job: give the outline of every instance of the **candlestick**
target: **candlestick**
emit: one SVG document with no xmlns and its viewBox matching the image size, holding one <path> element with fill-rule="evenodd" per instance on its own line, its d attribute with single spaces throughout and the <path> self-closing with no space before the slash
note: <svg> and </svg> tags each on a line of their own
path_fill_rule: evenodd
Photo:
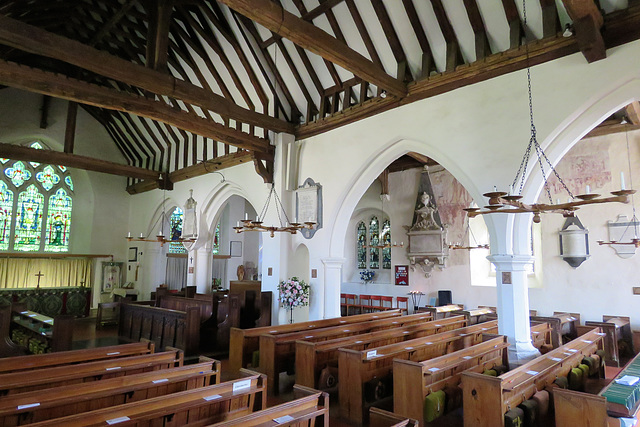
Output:
<svg viewBox="0 0 640 427">
<path fill-rule="evenodd" d="M 127 235 L 128 238 L 132 237 L 130 230 Z"/>
<path fill-rule="evenodd" d="M 144 238 L 143 233 L 140 233 L 140 239 L 143 239 Z"/>
<path fill-rule="evenodd" d="M 625 183 L 624 176 L 624 172 L 621 171 L 620 173 L 621 189 L 621 190 L 625 190 Z"/>
<path fill-rule="evenodd" d="M 586 185 L 586 194 L 590 194 L 590 186 L 588 185 Z"/>
<path fill-rule="evenodd" d="M 245 213 L 245 218 L 243 219 L 248 220 L 248 213 Z"/>
</svg>

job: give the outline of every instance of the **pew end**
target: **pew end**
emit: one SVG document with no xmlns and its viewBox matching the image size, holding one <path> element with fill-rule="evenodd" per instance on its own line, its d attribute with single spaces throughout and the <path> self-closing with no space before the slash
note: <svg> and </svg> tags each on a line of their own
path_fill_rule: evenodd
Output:
<svg viewBox="0 0 640 427">
<path fill-rule="evenodd" d="M 553 388 L 553 397 L 556 427 L 570 427 L 579 426 L 602 427 L 607 427 L 609 418 L 607 414 L 607 403 L 605 397 L 577 391 L 567 390 L 559 388 Z"/>
<path fill-rule="evenodd" d="M 371 407 L 369 413 L 370 427 L 416 427 L 419 425 L 417 420 L 403 417 L 391 412 L 380 409 L 381 408 Z"/>
</svg>

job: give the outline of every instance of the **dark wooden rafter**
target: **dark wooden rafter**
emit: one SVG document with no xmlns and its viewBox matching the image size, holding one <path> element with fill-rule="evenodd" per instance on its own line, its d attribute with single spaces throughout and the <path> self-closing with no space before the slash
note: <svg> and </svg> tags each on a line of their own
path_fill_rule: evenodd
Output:
<svg viewBox="0 0 640 427">
<path fill-rule="evenodd" d="M 320 29 L 285 10 L 280 6 L 268 0 L 219 0 L 224 4 L 267 28 L 271 31 L 290 40 L 294 43 L 340 66 L 356 75 L 385 89 L 392 95 L 401 96 L 406 95 L 406 87 L 402 82 L 388 75 L 385 71 L 363 56 L 335 38 Z"/>
<path fill-rule="evenodd" d="M 477 4 L 477 0 L 464 0 L 464 5 L 472 28 L 474 33 L 476 60 L 480 60 L 491 54 L 489 43 L 486 33 L 485 27 Z"/>
<path fill-rule="evenodd" d="M 143 4 L 147 13 L 148 19 L 147 39 L 146 50 L 146 66 L 155 70 L 165 72 L 167 71 L 167 66 L 169 39 L 169 28 L 173 11 L 173 0 L 144 0 Z"/>
<path fill-rule="evenodd" d="M 560 23 L 555 0 L 540 0 L 540 4 L 542 11 L 543 37 L 553 37 L 557 34 L 560 29 Z"/>
<path fill-rule="evenodd" d="M 0 42 L 36 54 L 54 58 L 89 70 L 101 75 L 139 87 L 157 94 L 170 95 L 185 102 L 199 106 L 229 117 L 234 117 L 240 122 L 250 123 L 276 131 L 292 133 L 293 129 L 290 124 L 263 114 L 247 110 L 224 98 L 189 83 L 150 69 L 146 69 L 126 60 L 118 58 L 77 42 L 19 22 L 5 17 L 0 16 Z"/>
<path fill-rule="evenodd" d="M 406 64 L 407 58 L 399 38 L 392 23 L 386 8 L 382 0 L 371 0 L 373 8 L 379 20 L 385 35 L 389 43 L 399 68 L 404 71 L 402 74 L 398 73 L 397 78 L 405 82 L 409 82 L 414 80 L 411 72 L 408 66 L 400 66 L 400 64 Z"/>
<path fill-rule="evenodd" d="M 74 102 L 69 102 L 68 104 L 66 126 L 65 130 L 64 147 L 64 152 L 72 155 L 74 148 L 77 116 L 78 104 Z"/>
<path fill-rule="evenodd" d="M 345 0 L 320 0 L 320 4 L 315 8 L 309 11 L 302 15 L 302 19 L 307 21 L 311 21 L 316 18 L 326 13 L 330 12 L 332 8 L 343 2 Z"/>
<path fill-rule="evenodd" d="M 633 101 L 633 102 L 626 106 L 625 109 L 626 115 L 631 124 L 636 125 L 640 125 L 640 102 L 636 101 Z"/>
<path fill-rule="evenodd" d="M 442 31 L 446 44 L 446 62 L 445 71 L 452 71 L 463 62 L 461 53 L 458 41 L 452 26 L 447 16 L 441 0 L 431 0 L 435 16 Z"/>
<path fill-rule="evenodd" d="M 568 15 L 572 20 L 576 38 L 581 51 L 589 63 L 606 58 L 606 49 L 604 39 L 601 30 L 604 21 L 601 12 L 594 2 L 594 0 L 562 0 Z"/>
<path fill-rule="evenodd" d="M 40 120 L 39 127 L 42 129 L 46 129 L 48 126 L 48 122 L 49 108 L 51 100 L 51 97 L 47 95 L 43 95 L 42 100 L 42 102 L 40 110 Z"/>
<path fill-rule="evenodd" d="M 428 77 L 431 73 L 431 72 L 436 70 L 430 46 L 425 32 L 419 19 L 413 0 L 403 0 L 403 5 L 422 51 L 421 72 L 420 77 Z"/>
<path fill-rule="evenodd" d="M 523 31 L 523 29 L 519 14 L 515 2 L 517 0 L 502 0 L 502 4 L 505 14 L 509 28 L 509 32 L 510 48 L 513 49 L 520 47 Z"/>
<path fill-rule="evenodd" d="M 289 53 L 281 38 L 275 43 L 281 53 L 291 72 L 308 104 L 312 106 L 312 111 L 317 111 L 317 107 L 315 102 L 308 90 L 306 85 L 302 78 Z"/>
<path fill-rule="evenodd" d="M 263 178 L 264 183 L 269 183 L 273 184 L 274 180 L 274 159 L 269 157 L 259 156 L 254 154 L 252 157 L 253 159 L 255 170 L 258 175 Z"/>
<path fill-rule="evenodd" d="M 90 46 L 94 46 L 104 38 L 114 26 L 120 22 L 124 18 L 131 8 L 135 6 L 138 2 L 138 0 L 129 0 L 121 6 L 118 11 L 109 18 L 92 37 L 88 44 Z"/>
</svg>

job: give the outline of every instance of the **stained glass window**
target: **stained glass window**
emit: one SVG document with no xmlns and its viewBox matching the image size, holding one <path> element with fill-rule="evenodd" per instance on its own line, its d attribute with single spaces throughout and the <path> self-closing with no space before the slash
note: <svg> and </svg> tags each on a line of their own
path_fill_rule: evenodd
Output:
<svg viewBox="0 0 640 427">
<path fill-rule="evenodd" d="M 19 194 L 18 199 L 18 207 L 15 230 L 14 249 L 20 251 L 38 251 L 40 246 L 42 227 L 42 219 L 44 208 L 44 197 L 38 190 L 34 184 L 30 184 L 27 189 Z"/>
<path fill-rule="evenodd" d="M 60 182 L 60 177 L 55 172 L 52 166 L 46 165 L 44 169 L 36 174 L 36 179 L 41 183 L 45 190 L 50 191 L 53 187 L 53 186 Z"/>
<path fill-rule="evenodd" d="M 366 269 L 366 227 L 363 221 L 359 221 L 357 228 L 357 269 Z"/>
<path fill-rule="evenodd" d="M 73 185 L 68 169 L 62 166 L 50 165 L 33 162 L 14 161 L 9 159 L 0 159 L 1 163 L 11 167 L 4 168 L 4 174 L 0 174 L 0 251 L 30 251 L 63 252 L 69 251 Z M 39 142 L 33 142 L 27 146 L 36 149 L 49 149 Z M 12 192 L 14 188 L 26 188 L 21 192 Z"/>
<path fill-rule="evenodd" d="M 69 197 L 64 189 L 60 188 L 49 199 L 47 222 L 47 228 L 45 236 L 45 251 L 58 252 L 64 252 L 68 251 L 69 245 L 69 235 L 71 218 L 72 204 L 72 199 Z"/>
<path fill-rule="evenodd" d="M 369 237 L 370 245 L 379 245 L 379 225 L 377 217 L 373 216 L 370 221 L 369 232 Z M 374 269 L 380 269 L 380 264 L 379 260 L 380 256 L 380 250 L 377 248 L 371 247 L 369 251 L 370 257 L 369 268 Z"/>
<path fill-rule="evenodd" d="M 215 254 L 219 254 L 220 248 L 220 225 L 219 222 L 216 226 L 214 235 L 214 239 L 212 253 Z"/>
<path fill-rule="evenodd" d="M 389 245 L 389 247 L 382 249 L 382 269 L 391 269 L 391 238 L 390 221 L 387 219 L 383 221 L 383 226 L 381 236 L 383 245 Z"/>
<path fill-rule="evenodd" d="M 19 188 L 23 183 L 31 178 L 31 172 L 27 169 L 23 162 L 18 161 L 13 164 L 14 165 L 10 168 L 5 169 L 5 175 L 12 180 L 11 181 L 15 186 Z"/>
<path fill-rule="evenodd" d="M 182 232 L 183 220 L 184 214 L 182 208 L 176 207 L 171 215 L 170 220 L 170 240 L 176 240 L 181 238 Z M 188 253 L 182 242 L 169 242 L 169 253 Z"/>
<path fill-rule="evenodd" d="M 4 182 L 0 181 L 0 250 L 8 250 L 9 246 L 13 204 L 13 193 Z"/>
</svg>

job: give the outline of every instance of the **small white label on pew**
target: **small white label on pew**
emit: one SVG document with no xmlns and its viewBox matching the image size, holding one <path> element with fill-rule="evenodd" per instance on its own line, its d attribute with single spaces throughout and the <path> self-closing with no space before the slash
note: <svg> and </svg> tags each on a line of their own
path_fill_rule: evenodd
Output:
<svg viewBox="0 0 640 427">
<path fill-rule="evenodd" d="M 538 375 L 538 372 L 537 371 L 529 370 L 531 371 L 527 371 L 526 373 L 533 376 Z"/>
<path fill-rule="evenodd" d="M 468 360 L 472 358 L 471 356 L 463 356 L 462 358 L 466 360 Z"/>
<path fill-rule="evenodd" d="M 40 406 L 40 403 L 30 403 L 32 404 L 19 405 L 17 406 L 17 410 L 27 409 L 30 408 Z"/>
<path fill-rule="evenodd" d="M 346 329 L 348 330 L 344 330 L 343 332 L 348 332 L 351 330 Z"/>
<path fill-rule="evenodd" d="M 34 317 L 37 315 L 35 314 L 30 314 L 29 317 Z"/>
<path fill-rule="evenodd" d="M 374 317 L 374 319 L 379 317 L 377 316 L 372 316 L 373 319 Z"/>
<path fill-rule="evenodd" d="M 239 390 L 246 389 L 244 388 L 249 388 L 251 385 L 251 380 L 249 379 L 247 380 L 239 381 L 234 383 L 233 386 L 233 391 L 234 393 Z"/>
<path fill-rule="evenodd" d="M 440 370 L 439 368 L 435 367 L 428 369 L 430 372 L 435 372 Z"/>
<path fill-rule="evenodd" d="M 369 359 L 377 356 L 377 350 L 371 350 L 373 351 L 368 351 L 366 354 L 366 358 Z"/>
<path fill-rule="evenodd" d="M 166 379 L 162 379 L 154 380 L 151 382 L 155 384 L 161 383 L 168 382 L 168 379 L 164 378 Z"/>
<path fill-rule="evenodd" d="M 221 395 L 215 394 L 217 395 L 212 395 L 204 397 L 203 399 L 206 401 L 210 401 L 215 400 L 221 398 Z"/>
<path fill-rule="evenodd" d="M 29 312 L 27 311 L 23 311 L 19 313 L 23 314 L 27 314 Z"/>
<path fill-rule="evenodd" d="M 130 418 L 126 416 L 122 416 L 124 417 L 120 417 L 109 420 L 106 420 L 107 424 L 111 425 L 127 421 L 131 420 L 130 419 Z"/>
<path fill-rule="evenodd" d="M 426 342 L 425 345 L 430 345 L 434 343 L 431 342 Z"/>
<path fill-rule="evenodd" d="M 49 320 L 45 320 L 44 323 L 48 323 L 52 324 L 53 323 L 53 319 L 47 319 Z"/>
<path fill-rule="evenodd" d="M 287 415 L 280 417 L 272 419 L 278 424 L 280 424 L 294 420 L 294 417 L 293 417 L 289 415 Z"/>
<path fill-rule="evenodd" d="M 277 331 L 275 330 L 271 331 L 268 332 L 270 333 L 277 333 Z"/>
<path fill-rule="evenodd" d="M 554 357 L 550 357 L 550 360 L 558 362 L 563 360 L 560 358 Z"/>
<path fill-rule="evenodd" d="M 305 339 L 313 338 L 313 335 L 308 335 L 310 336 L 305 336 Z"/>
<path fill-rule="evenodd" d="M 436 324 L 433 326 L 437 327 L 441 327 L 443 325 L 439 324 Z"/>
<path fill-rule="evenodd" d="M 397 321 L 393 321 L 392 324 L 397 324 L 398 322 Z"/>
<path fill-rule="evenodd" d="M 574 317 L 569 317 L 570 322 L 571 321 L 575 321 L 577 319 Z"/>
<path fill-rule="evenodd" d="M 485 331 L 489 329 L 486 328 L 481 328 L 481 330 Z"/>
<path fill-rule="evenodd" d="M 589 344 L 593 343 L 593 341 L 589 340 L 582 340 L 583 342 Z"/>
<path fill-rule="evenodd" d="M 405 350 L 412 350 L 415 348 L 410 346 L 409 347 L 405 347 Z"/>
<path fill-rule="evenodd" d="M 119 367 L 111 367 L 105 369 L 108 371 L 121 369 L 121 367 L 117 366 Z"/>
<path fill-rule="evenodd" d="M 604 336 L 607 334 L 603 333 L 596 333 L 596 335 L 600 336 Z"/>
<path fill-rule="evenodd" d="M 342 320 L 341 319 L 340 323 L 346 323 L 346 321 Z"/>
<path fill-rule="evenodd" d="M 576 349 L 568 349 L 569 352 L 574 353 L 578 352 L 578 350 Z"/>
<path fill-rule="evenodd" d="M 111 352 L 107 353 L 107 356 L 116 355 L 120 354 L 119 350 L 118 352 Z"/>
<path fill-rule="evenodd" d="M 411 332 L 407 331 L 403 331 L 403 334 L 408 334 Z"/>
<path fill-rule="evenodd" d="M 355 342 L 355 344 L 359 344 L 363 342 L 362 340 L 359 340 Z"/>
</svg>

